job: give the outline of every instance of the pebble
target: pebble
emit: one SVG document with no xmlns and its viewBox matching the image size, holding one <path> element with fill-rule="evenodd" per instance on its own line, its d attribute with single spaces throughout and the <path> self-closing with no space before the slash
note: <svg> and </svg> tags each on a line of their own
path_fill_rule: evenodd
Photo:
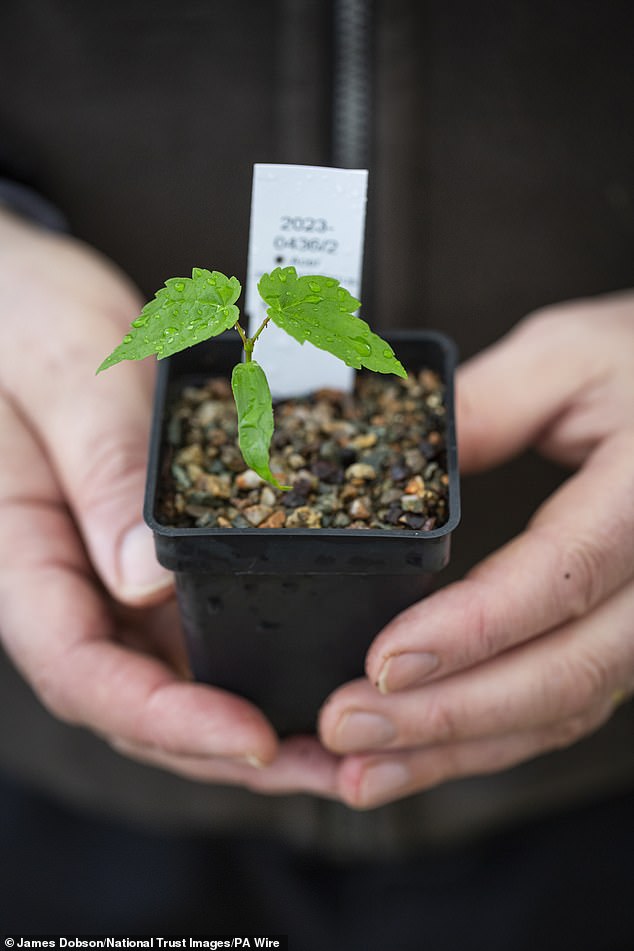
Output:
<svg viewBox="0 0 634 951">
<path fill-rule="evenodd" d="M 372 504 L 370 499 L 366 496 L 362 496 L 353 500 L 348 507 L 348 512 L 352 519 L 368 520 L 372 514 Z"/>
<path fill-rule="evenodd" d="M 412 513 L 404 513 L 398 520 L 399 523 L 412 530 L 420 530 L 423 526 L 425 519 L 423 515 Z"/>
<path fill-rule="evenodd" d="M 345 476 L 348 481 L 354 480 L 367 481 L 372 481 L 376 479 L 376 471 L 373 466 L 366 463 L 354 463 L 345 470 Z"/>
<path fill-rule="evenodd" d="M 333 526 L 339 528 L 344 528 L 349 526 L 351 521 L 347 514 L 343 512 L 338 512 L 334 517 L 333 522 Z"/>
<path fill-rule="evenodd" d="M 359 493 L 356 485 L 350 484 L 346 484 L 342 489 L 339 496 L 342 502 L 347 502 L 357 497 Z"/>
<path fill-rule="evenodd" d="M 409 449 L 404 452 L 404 461 L 413 474 L 420 474 L 424 468 L 426 463 L 425 458 L 420 450 L 415 448 L 416 449 Z"/>
<path fill-rule="evenodd" d="M 414 495 L 403 495 L 400 500 L 401 509 L 405 512 L 422 513 L 424 505 L 423 500 L 421 497 Z"/>
<path fill-rule="evenodd" d="M 225 467 L 234 472 L 239 472 L 244 470 L 244 462 L 241 454 L 237 446 L 227 445 L 222 448 L 220 458 Z"/>
<path fill-rule="evenodd" d="M 425 485 L 424 481 L 420 475 L 416 475 L 406 483 L 405 490 L 404 489 L 406 495 L 414 495 L 422 498 L 425 492 Z"/>
<path fill-rule="evenodd" d="M 189 488 L 191 485 L 191 481 L 185 469 L 174 462 L 171 467 L 171 474 L 177 485 L 183 488 Z"/>
<path fill-rule="evenodd" d="M 311 473 L 321 481 L 330 484 L 342 483 L 344 479 L 344 473 L 340 466 L 333 462 L 323 458 L 317 460 L 311 467 Z"/>
<path fill-rule="evenodd" d="M 355 437 L 351 440 L 350 444 L 354 449 L 358 451 L 370 448 L 376 445 L 377 439 L 377 434 L 370 432 Z"/>
<path fill-rule="evenodd" d="M 202 447 L 198 444 L 192 444 L 181 449 L 175 454 L 174 462 L 180 466 L 186 466 L 193 463 L 203 467 L 205 460 L 205 456 Z"/>
<path fill-rule="evenodd" d="M 236 476 L 236 485 L 241 490 L 249 490 L 257 488 L 263 484 L 261 477 L 252 469 L 247 469 Z"/>
<path fill-rule="evenodd" d="M 412 474 L 408 467 L 402 465 L 396 464 L 391 467 L 390 472 L 391 479 L 396 482 L 404 481 Z"/>
<path fill-rule="evenodd" d="M 388 487 L 380 494 L 379 501 L 380 505 L 385 506 L 389 505 L 394 502 L 400 501 L 401 496 L 402 494 L 400 489 L 395 487 Z"/>
<path fill-rule="evenodd" d="M 316 528 L 321 527 L 321 513 L 312 507 L 306 506 L 302 506 L 295 509 L 286 519 L 286 527 L 291 528 Z"/>
<path fill-rule="evenodd" d="M 239 513 L 232 518 L 231 523 L 234 528 L 246 528 L 253 527 L 244 515 Z"/>
<path fill-rule="evenodd" d="M 341 502 L 335 494 L 329 493 L 331 494 L 325 494 L 320 496 L 317 501 L 317 505 L 319 509 L 324 515 L 334 513 L 340 510 L 341 506 Z"/>
<path fill-rule="evenodd" d="M 306 467 L 306 459 L 300 454 L 296 452 L 292 452 L 289 456 L 287 460 L 289 466 L 293 469 L 298 470 L 302 469 Z"/>
<path fill-rule="evenodd" d="M 218 475 L 202 472 L 196 480 L 196 488 L 203 491 L 214 498 L 225 499 L 229 499 L 231 495 L 231 483 L 230 478 L 226 475 Z"/>
<path fill-rule="evenodd" d="M 199 405 L 193 416 L 202 426 L 208 426 L 221 419 L 224 414 L 224 403 L 219 400 L 206 400 Z"/>
<path fill-rule="evenodd" d="M 270 486 L 265 484 L 261 491 L 259 500 L 262 505 L 273 507 L 277 501 L 277 492 Z"/>
<path fill-rule="evenodd" d="M 242 513 L 244 516 L 252 526 L 257 527 L 274 513 L 270 506 L 260 504 L 256 504 L 244 508 Z"/>
<path fill-rule="evenodd" d="M 330 438 L 322 442 L 319 453 L 322 459 L 334 461 L 338 461 L 340 457 L 340 448 L 336 442 Z"/>
<path fill-rule="evenodd" d="M 286 514 L 281 510 L 276 510 L 264 521 L 260 525 L 261 528 L 281 528 L 285 526 L 286 520 Z"/>
</svg>

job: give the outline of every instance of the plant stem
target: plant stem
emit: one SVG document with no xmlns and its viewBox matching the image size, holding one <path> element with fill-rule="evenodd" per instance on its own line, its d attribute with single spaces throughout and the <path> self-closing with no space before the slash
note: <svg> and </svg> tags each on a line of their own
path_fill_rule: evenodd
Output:
<svg viewBox="0 0 634 951">
<path fill-rule="evenodd" d="M 248 338 L 244 330 L 241 326 L 239 322 L 236 322 L 235 327 L 241 338 L 243 345 L 245 356 L 245 362 L 251 362 L 252 358 L 253 343 L 255 338 L 252 339 Z"/>
<path fill-rule="evenodd" d="M 256 332 L 253 337 L 249 338 L 241 326 L 239 322 L 234 325 L 242 340 L 245 356 L 245 361 L 249 363 L 252 359 L 252 353 L 254 345 L 263 330 L 269 322 L 270 318 L 266 317 Z"/>
<path fill-rule="evenodd" d="M 248 345 L 248 339 L 246 334 L 239 322 L 235 322 L 234 329 L 236 329 L 240 336 L 245 350 L 246 352 Z"/>
<path fill-rule="evenodd" d="M 268 324 L 271 318 L 267 316 L 262 323 L 252 338 L 252 344 L 254 344 L 264 329 Z"/>
</svg>

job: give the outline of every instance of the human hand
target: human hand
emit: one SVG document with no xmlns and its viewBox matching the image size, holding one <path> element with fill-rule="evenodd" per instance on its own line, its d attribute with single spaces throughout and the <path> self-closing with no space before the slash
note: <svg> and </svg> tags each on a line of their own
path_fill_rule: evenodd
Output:
<svg viewBox="0 0 634 951">
<path fill-rule="evenodd" d="M 529 446 L 578 470 L 536 513 L 525 531 L 472 570 L 469 575 L 403 612 L 377 636 L 366 659 L 367 678 L 344 686 L 330 697 L 320 715 L 320 734 L 325 746 L 343 757 L 334 783 L 337 795 L 351 805 L 366 809 L 428 788 L 449 779 L 498 771 L 541 753 L 570 744 L 599 727 L 634 689 L 634 372 L 634 294 L 620 294 L 552 307 L 529 317 L 507 337 L 460 368 L 457 381 L 458 427 L 461 463 L 465 473 L 492 467 Z"/>
<path fill-rule="evenodd" d="M 72 238 L 43 232 L 6 212 L 0 212 L 0 298 L 2 338 L 0 357 L 0 633 L 6 651 L 48 709 L 61 719 L 92 729 L 128 755 L 209 782 L 232 782 L 271 792 L 330 786 L 335 759 L 313 743 L 298 739 L 280 748 L 272 727 L 250 703 L 222 691 L 189 682 L 169 575 L 156 562 L 151 534 L 140 521 L 154 368 L 149 361 L 124 365 L 96 379 L 95 368 L 119 340 L 142 305 L 136 289 L 111 263 Z M 275 765 L 263 770 L 252 765 L 275 759 Z"/>
</svg>

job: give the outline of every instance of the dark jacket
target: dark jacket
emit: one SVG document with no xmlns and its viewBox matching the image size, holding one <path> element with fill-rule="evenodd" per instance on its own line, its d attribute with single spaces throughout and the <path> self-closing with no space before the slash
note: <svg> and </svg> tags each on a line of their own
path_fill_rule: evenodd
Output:
<svg viewBox="0 0 634 951">
<path fill-rule="evenodd" d="M 371 92 L 367 147 L 370 178 L 365 313 L 375 326 L 433 326 L 453 336 L 465 357 L 490 343 L 526 313 L 546 303 L 631 286 L 634 215 L 631 18 L 630 3 L 465 1 L 379 0 L 368 41 Z M 242 276 L 245 271 L 252 166 L 255 161 L 331 165 L 342 142 L 332 115 L 341 77 L 340 2 L 280 0 L 276 3 L 146 0 L 111 0 L 103 5 L 73 0 L 4 0 L 0 8 L 0 174 L 31 187 L 61 209 L 74 233 L 111 256 L 151 295 L 167 276 L 205 265 Z M 198 785 L 117 757 L 96 737 L 58 723 L 46 714 L 5 660 L 0 673 L 5 728 L 0 739 L 0 763 L 13 774 L 87 808 L 174 829 L 267 830 L 302 845 L 350 854 L 372 854 L 458 840 L 634 785 L 633 706 L 624 706 L 598 734 L 570 749 L 545 756 L 497 776 L 457 782 L 365 815 L 309 797 L 274 799 Z M 449 580 L 522 528 L 534 507 L 563 477 L 555 468 L 529 455 L 498 472 L 466 481 L 463 493 L 464 522 L 456 538 Z M 372 4 L 352 3 L 365 17 Z"/>
</svg>

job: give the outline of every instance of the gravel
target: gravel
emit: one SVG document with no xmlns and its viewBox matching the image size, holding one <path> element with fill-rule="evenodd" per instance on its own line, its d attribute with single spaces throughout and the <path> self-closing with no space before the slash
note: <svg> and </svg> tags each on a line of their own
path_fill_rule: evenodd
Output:
<svg viewBox="0 0 634 951">
<path fill-rule="evenodd" d="M 448 476 L 446 470 L 444 388 L 437 374 L 427 368 L 406 380 L 367 373 L 358 374 L 354 395 L 323 389 L 304 398 L 281 401 L 275 405 L 275 428 L 271 449 L 271 470 L 292 489 L 286 492 L 272 488 L 246 466 L 237 448 L 236 413 L 228 380 L 215 378 L 202 385 L 186 387 L 172 403 L 165 431 L 167 448 L 159 502 L 159 518 L 165 523 L 181 527 L 232 528 L 337 528 L 430 531 L 447 521 Z"/>
</svg>

